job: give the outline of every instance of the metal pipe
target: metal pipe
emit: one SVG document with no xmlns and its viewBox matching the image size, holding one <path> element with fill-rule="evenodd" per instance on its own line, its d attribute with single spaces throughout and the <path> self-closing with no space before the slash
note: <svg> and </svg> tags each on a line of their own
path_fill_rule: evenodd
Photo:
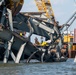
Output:
<svg viewBox="0 0 76 75">
<path fill-rule="evenodd" d="M 74 13 L 65 24 L 66 24 L 73 18 L 76 13 L 76 10 Z"/>
<path fill-rule="evenodd" d="M 69 23 L 71 19 L 75 16 L 76 12 L 76 10 L 74 13 L 69 19 L 60 29 L 61 31 L 66 25 L 67 27 L 68 21 Z"/>
</svg>

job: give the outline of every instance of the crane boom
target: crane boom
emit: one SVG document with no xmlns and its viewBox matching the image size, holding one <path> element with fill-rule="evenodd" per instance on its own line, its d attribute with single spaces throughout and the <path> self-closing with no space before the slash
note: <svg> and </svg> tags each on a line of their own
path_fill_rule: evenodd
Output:
<svg viewBox="0 0 76 75">
<path fill-rule="evenodd" d="M 55 19 L 54 14 L 51 3 L 50 4 L 50 0 L 35 0 L 36 4 L 36 6 L 37 6 L 39 11 L 41 12 L 45 12 L 46 14 L 45 15 L 48 19 L 49 17 L 50 22 L 51 20 L 53 24 L 55 23 Z"/>
</svg>

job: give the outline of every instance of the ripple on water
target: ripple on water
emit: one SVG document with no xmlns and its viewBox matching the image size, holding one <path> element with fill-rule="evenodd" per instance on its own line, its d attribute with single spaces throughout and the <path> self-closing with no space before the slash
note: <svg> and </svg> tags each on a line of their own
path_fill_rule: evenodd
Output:
<svg viewBox="0 0 76 75">
<path fill-rule="evenodd" d="M 49 63 L 37 63 L 25 64 L 27 63 L 19 64 L 0 64 L 0 75 L 76 75 L 76 65 L 74 62 L 73 64 L 73 59 L 68 59 L 68 61 L 67 62 L 63 62 Z"/>
</svg>

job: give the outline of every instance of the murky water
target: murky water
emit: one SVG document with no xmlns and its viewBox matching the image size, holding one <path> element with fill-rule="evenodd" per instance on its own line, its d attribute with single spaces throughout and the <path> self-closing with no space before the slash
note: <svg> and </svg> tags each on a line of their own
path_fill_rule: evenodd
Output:
<svg viewBox="0 0 76 75">
<path fill-rule="evenodd" d="M 67 62 L 63 62 L 51 63 L 35 63 L 25 64 L 27 63 L 15 64 L 11 63 L 7 64 L 1 64 L 0 62 L 0 75 L 76 75 L 76 63 L 73 62 L 73 59 L 68 59 Z"/>
</svg>

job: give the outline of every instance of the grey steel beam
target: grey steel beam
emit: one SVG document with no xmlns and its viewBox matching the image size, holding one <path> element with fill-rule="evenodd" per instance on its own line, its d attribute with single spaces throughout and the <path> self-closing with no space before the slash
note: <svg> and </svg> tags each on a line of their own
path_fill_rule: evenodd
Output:
<svg viewBox="0 0 76 75">
<path fill-rule="evenodd" d="M 54 33 L 54 29 L 52 29 L 48 27 L 47 26 L 44 22 L 41 22 L 41 23 L 34 19 L 33 18 L 33 22 L 35 22 L 35 25 L 41 28 L 50 33 Z"/>
<path fill-rule="evenodd" d="M 5 53 L 3 62 L 6 63 L 7 63 L 10 53 L 12 44 L 13 42 L 14 37 L 13 36 L 9 42 L 8 40 L 8 46 Z"/>
<path fill-rule="evenodd" d="M 65 24 L 67 24 L 76 14 L 76 10 L 74 13 L 68 20 Z"/>
<path fill-rule="evenodd" d="M 12 16 L 12 12 L 9 8 L 8 10 L 7 8 L 8 14 L 9 23 L 11 31 L 13 31 L 13 23 Z"/>
<path fill-rule="evenodd" d="M 33 27 L 31 26 L 30 21 L 28 20 L 28 27 L 29 27 L 30 31 L 29 31 L 28 39 L 30 40 L 31 35 L 33 34 L 34 30 Z M 30 19 L 30 18 L 29 18 Z"/>
<path fill-rule="evenodd" d="M 23 53 L 26 43 L 25 43 L 23 44 L 22 44 L 17 55 L 16 60 L 15 58 L 15 63 L 19 63 L 20 61 L 20 59 Z"/>
</svg>

